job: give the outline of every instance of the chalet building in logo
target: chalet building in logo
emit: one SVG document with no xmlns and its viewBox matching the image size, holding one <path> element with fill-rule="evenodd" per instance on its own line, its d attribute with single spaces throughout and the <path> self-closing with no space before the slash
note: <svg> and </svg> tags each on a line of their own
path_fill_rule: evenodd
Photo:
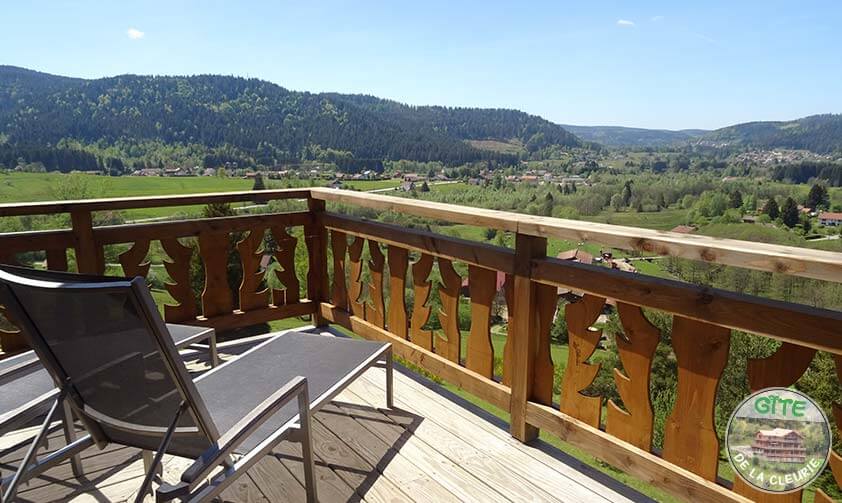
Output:
<svg viewBox="0 0 842 503">
<path fill-rule="evenodd" d="M 828 461 L 832 442 L 830 426 L 823 410 L 810 398 L 797 390 L 785 388 L 768 388 L 754 393 L 743 401 L 732 414 L 726 429 L 726 452 L 735 471 L 744 482 L 762 491 L 773 493 L 786 493 L 799 490 L 814 481 L 822 472 Z"/>
<path fill-rule="evenodd" d="M 764 460 L 785 463 L 804 463 L 806 460 L 806 452 L 803 435 L 797 431 L 783 428 L 775 428 L 771 430 L 761 430 L 756 433 L 754 441 L 752 444 L 752 455 Z"/>
</svg>

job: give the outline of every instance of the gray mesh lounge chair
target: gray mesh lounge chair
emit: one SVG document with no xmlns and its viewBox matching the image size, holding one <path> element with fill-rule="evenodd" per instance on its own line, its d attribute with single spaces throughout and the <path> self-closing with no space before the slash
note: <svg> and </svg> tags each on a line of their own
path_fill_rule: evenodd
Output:
<svg viewBox="0 0 842 503">
<path fill-rule="evenodd" d="M 90 433 L 51 456 L 97 444 L 100 448 L 111 442 L 156 452 L 148 464 L 137 502 L 148 492 L 164 453 L 195 459 L 177 484 L 162 484 L 157 491 L 157 500 L 206 501 L 212 499 L 283 439 L 301 440 L 308 501 L 317 500 L 310 435 L 310 412 L 324 405 L 369 367 L 382 364 L 387 368 L 387 406 L 392 406 L 391 345 L 292 333 L 272 337 L 249 351 L 192 381 L 169 336 L 142 278 L 128 279 L 103 278 L 103 282 L 59 283 L 17 276 L 13 267 L 0 267 L 0 300 L 11 313 L 58 386 L 58 399 L 65 399 Z M 12 500 L 18 483 L 29 467 L 58 405 L 53 405 L 14 478 L 3 483 L 3 500 Z M 120 343 L 101 345 L 103 339 Z M 32 469 L 51 461 L 47 458 Z"/>
<path fill-rule="evenodd" d="M 17 429 L 48 411 L 59 395 L 59 391 L 49 372 L 44 368 L 34 351 L 28 351 L 0 361 L 0 436 Z M 209 328 L 170 324 L 166 326 L 176 348 L 183 349 L 205 340 L 209 341 L 211 365 L 215 367 L 217 360 L 215 331 Z M 75 430 L 69 427 L 72 423 L 72 416 L 66 403 L 61 403 L 61 409 L 65 440 L 68 444 L 76 440 Z M 76 476 L 81 476 L 83 472 L 78 456 L 74 455 L 71 459 L 73 471 Z M 25 441 L 0 451 L 0 457 L 19 448 L 29 441 Z M 29 471 L 28 476 L 36 475 Z"/>
</svg>

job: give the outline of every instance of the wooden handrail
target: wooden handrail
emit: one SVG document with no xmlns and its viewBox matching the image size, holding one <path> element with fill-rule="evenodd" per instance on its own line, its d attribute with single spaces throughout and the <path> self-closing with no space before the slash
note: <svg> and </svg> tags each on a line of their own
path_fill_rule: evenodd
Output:
<svg viewBox="0 0 842 503">
<path fill-rule="evenodd" d="M 375 194 L 325 188 L 310 188 L 312 197 L 330 202 L 346 204 L 385 211 L 393 211 L 438 220 L 490 228 L 541 237 L 565 239 L 577 241 L 589 241 L 616 248 L 678 257 L 707 262 L 836 282 L 842 282 L 842 253 L 745 241 L 581 221 L 528 215 Z"/>
<path fill-rule="evenodd" d="M 145 196 L 59 201 L 10 203 L 0 204 L 0 217 L 45 214 L 99 211 L 114 211 L 118 210 L 197 205 L 216 203 L 247 202 L 265 202 L 282 199 L 305 199 L 310 197 L 310 189 L 277 189 L 270 190 L 222 192 L 198 194 L 155 196 Z"/>
</svg>

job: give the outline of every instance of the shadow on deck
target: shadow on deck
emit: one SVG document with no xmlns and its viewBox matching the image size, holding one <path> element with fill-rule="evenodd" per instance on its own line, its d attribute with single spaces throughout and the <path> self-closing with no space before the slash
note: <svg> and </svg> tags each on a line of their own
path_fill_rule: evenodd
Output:
<svg viewBox="0 0 842 503">
<path fill-rule="evenodd" d="M 543 442 L 524 445 L 510 438 L 507 424 L 432 382 L 398 366 L 395 375 L 395 409 L 385 409 L 384 369 L 372 368 L 314 416 L 314 444 L 320 501 L 426 501 L 644 501 L 648 498 Z M 20 501 L 35 502 L 76 500 L 117 501 L 132 500 L 143 477 L 141 453 L 137 449 L 113 446 L 101 451 L 93 447 L 83 453 L 84 479 L 75 479 L 67 462 L 20 487 Z M 305 501 L 300 445 L 285 441 L 224 492 L 221 499 L 234 502 L 269 501 Z M 224 343 L 219 347 L 222 358 L 234 358 L 260 340 Z M 163 479 L 175 481 L 188 461 L 165 456 Z M 5 477 L 24 455 L 23 447 L 0 457 L 0 470 Z M 208 368 L 206 362 L 196 359 L 205 353 L 195 352 L 186 355 L 190 369 L 198 374 Z M 21 430 L 0 439 L 0 449 L 27 438 L 31 431 Z M 50 435 L 49 451 L 65 445 L 60 430 Z"/>
</svg>

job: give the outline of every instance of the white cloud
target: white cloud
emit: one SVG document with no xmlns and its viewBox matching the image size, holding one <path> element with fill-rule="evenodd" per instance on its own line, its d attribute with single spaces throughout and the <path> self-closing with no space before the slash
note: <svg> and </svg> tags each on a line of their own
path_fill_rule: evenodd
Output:
<svg viewBox="0 0 842 503">
<path fill-rule="evenodd" d="M 632 21 L 624 19 L 620 19 L 616 22 L 617 26 L 626 27 L 634 27 L 635 23 Z"/>
<path fill-rule="evenodd" d="M 135 28 L 129 28 L 126 33 L 129 38 L 133 40 L 137 40 L 143 38 L 145 35 L 145 33 Z"/>
<path fill-rule="evenodd" d="M 659 22 L 664 20 L 665 18 L 664 16 L 660 15 L 655 15 L 657 16 L 653 16 L 651 19 L 652 22 Z"/>
</svg>

